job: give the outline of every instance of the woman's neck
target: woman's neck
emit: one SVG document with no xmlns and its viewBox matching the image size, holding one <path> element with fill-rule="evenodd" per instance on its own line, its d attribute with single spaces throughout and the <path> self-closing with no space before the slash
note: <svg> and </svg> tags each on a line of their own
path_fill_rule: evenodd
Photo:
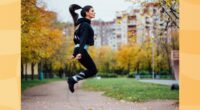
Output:
<svg viewBox="0 0 200 110">
<path fill-rule="evenodd" d="M 84 17 L 87 19 L 91 20 L 91 18 L 89 17 Z"/>
</svg>

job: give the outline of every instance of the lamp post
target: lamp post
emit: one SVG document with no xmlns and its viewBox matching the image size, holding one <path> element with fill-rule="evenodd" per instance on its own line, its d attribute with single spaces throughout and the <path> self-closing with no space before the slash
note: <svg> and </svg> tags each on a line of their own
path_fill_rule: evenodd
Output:
<svg viewBox="0 0 200 110">
<path fill-rule="evenodd" d="M 154 80 L 154 35 L 152 38 L 152 77 Z"/>
<path fill-rule="evenodd" d="M 154 35 L 153 31 L 150 31 L 151 38 L 152 42 L 152 79 L 156 78 L 153 76 L 155 76 L 154 69 Z"/>
</svg>

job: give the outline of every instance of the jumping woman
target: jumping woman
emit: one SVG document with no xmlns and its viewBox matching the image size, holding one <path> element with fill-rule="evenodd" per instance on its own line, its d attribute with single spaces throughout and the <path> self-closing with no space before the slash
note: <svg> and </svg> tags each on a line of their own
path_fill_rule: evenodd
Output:
<svg viewBox="0 0 200 110">
<path fill-rule="evenodd" d="M 71 58 L 72 59 L 76 59 L 87 69 L 71 77 L 69 77 L 67 81 L 68 83 L 69 90 L 73 93 L 74 91 L 74 85 L 79 81 L 93 76 L 97 74 L 98 71 L 94 62 L 88 53 L 88 47 L 94 45 L 94 32 L 90 24 L 91 24 L 91 19 L 95 17 L 95 13 L 93 7 L 88 5 L 83 7 L 83 8 L 80 6 L 76 4 L 72 4 L 69 8 L 70 13 L 73 19 L 75 28 L 74 37 L 74 41 L 75 45 L 73 54 Z M 81 9 L 80 15 L 83 17 L 78 19 L 78 15 L 75 11 L 79 9 Z"/>
</svg>

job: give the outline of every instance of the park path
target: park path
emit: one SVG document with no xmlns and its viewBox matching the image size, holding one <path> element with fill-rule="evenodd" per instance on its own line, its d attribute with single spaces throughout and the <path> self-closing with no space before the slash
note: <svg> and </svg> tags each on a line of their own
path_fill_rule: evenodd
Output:
<svg viewBox="0 0 200 110">
<path fill-rule="evenodd" d="M 55 82 L 33 87 L 26 90 L 22 93 L 22 110 L 178 110 L 178 106 L 177 101 L 173 100 L 158 100 L 142 103 L 138 103 L 128 102 L 121 100 L 117 100 L 101 95 L 104 93 L 102 92 L 97 92 L 85 91 L 81 89 L 80 90 L 81 82 L 75 86 L 76 91 L 73 94 L 68 91 L 67 82 L 65 81 L 57 81 L 59 82 Z"/>
</svg>

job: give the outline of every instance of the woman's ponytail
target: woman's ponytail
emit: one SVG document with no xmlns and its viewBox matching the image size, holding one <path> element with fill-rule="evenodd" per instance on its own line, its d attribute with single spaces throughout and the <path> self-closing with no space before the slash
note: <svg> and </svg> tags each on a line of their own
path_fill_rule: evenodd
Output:
<svg viewBox="0 0 200 110">
<path fill-rule="evenodd" d="M 74 12 L 77 10 L 82 8 L 82 7 L 76 4 L 72 4 L 71 6 L 70 4 L 69 11 L 72 17 L 74 22 L 74 27 L 78 18 L 78 14 Z"/>
</svg>

